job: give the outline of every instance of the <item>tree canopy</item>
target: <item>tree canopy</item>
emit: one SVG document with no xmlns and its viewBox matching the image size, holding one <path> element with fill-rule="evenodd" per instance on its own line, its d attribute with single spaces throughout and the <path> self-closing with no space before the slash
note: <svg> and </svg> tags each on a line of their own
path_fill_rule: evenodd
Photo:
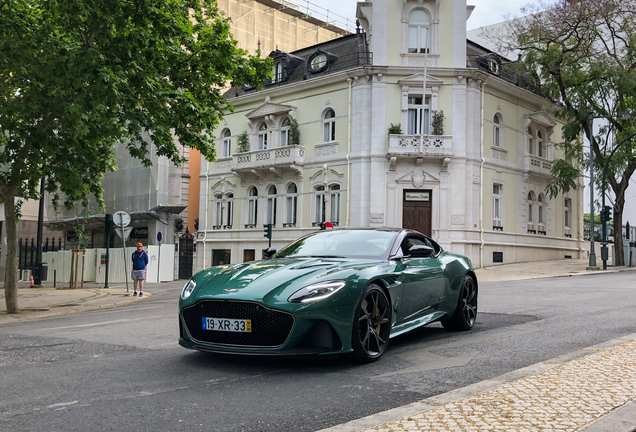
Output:
<svg viewBox="0 0 636 432">
<path fill-rule="evenodd" d="M 231 105 L 221 95 L 221 89 L 231 82 L 259 87 L 271 73 L 270 61 L 253 56 L 238 47 L 230 32 L 230 21 L 221 14 L 213 0 L 155 0 L 135 1 L 79 0 L 0 0 L 0 197 L 5 202 L 8 242 L 16 235 L 11 220 L 15 221 L 14 197 L 37 198 L 40 179 L 46 176 L 46 191 L 64 197 L 64 205 L 71 206 L 78 201 L 86 203 L 89 195 L 94 194 L 101 204 L 103 173 L 115 169 L 113 149 L 116 142 L 124 143 L 131 154 L 149 164 L 148 152 L 150 142 L 154 145 L 156 153 L 178 163 L 182 162 L 178 144 L 197 149 L 209 160 L 215 160 L 215 151 L 212 138 L 206 132 L 214 129 Z M 7 288 L 16 275 L 7 273 Z M 17 256 L 9 244 L 9 259 Z"/>
<path fill-rule="evenodd" d="M 594 0 L 569 3 L 555 0 L 541 1 L 523 7 L 524 17 L 511 20 L 500 29 L 487 32 L 487 36 L 506 51 L 519 53 L 524 65 L 535 78 L 542 91 L 556 103 L 555 114 L 566 122 L 561 142 L 555 143 L 565 151 L 566 159 L 555 161 L 552 173 L 555 178 L 545 191 L 552 197 L 576 187 L 578 179 L 589 166 L 589 158 L 584 150 L 582 138 L 583 133 L 593 144 L 596 186 L 600 189 L 603 168 L 607 158 L 615 146 L 636 131 L 636 0 Z M 607 189 L 614 204 L 614 224 L 616 232 L 620 232 L 626 190 L 631 176 L 636 168 L 636 155 L 632 150 L 636 147 L 631 140 L 620 148 L 612 158 L 608 168 Z M 617 262 L 622 266 L 622 238 L 617 237 Z M 606 119 L 597 121 L 598 129 L 590 130 L 591 117 Z M 627 119 L 617 117 L 619 112 L 631 112 L 631 118 Z"/>
</svg>

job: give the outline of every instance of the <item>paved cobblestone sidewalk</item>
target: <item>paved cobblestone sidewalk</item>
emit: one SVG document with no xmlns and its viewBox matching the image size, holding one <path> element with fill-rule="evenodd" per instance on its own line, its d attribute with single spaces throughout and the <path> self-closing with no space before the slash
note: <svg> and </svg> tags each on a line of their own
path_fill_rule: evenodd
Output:
<svg viewBox="0 0 636 432">
<path fill-rule="evenodd" d="M 545 371 L 460 400 L 437 407 L 425 412 L 369 429 L 364 432 L 443 431 L 576 431 L 598 418 L 636 398 L 636 340 L 625 343 L 557 366 Z"/>
</svg>

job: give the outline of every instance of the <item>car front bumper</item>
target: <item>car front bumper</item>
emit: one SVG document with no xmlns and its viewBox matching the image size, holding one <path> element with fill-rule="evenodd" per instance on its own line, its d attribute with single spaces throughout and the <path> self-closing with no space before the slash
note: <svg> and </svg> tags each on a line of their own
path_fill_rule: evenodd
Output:
<svg viewBox="0 0 636 432">
<path fill-rule="evenodd" d="M 312 309 L 292 312 L 270 309 L 265 305 L 255 302 L 249 302 L 269 311 L 293 316 L 293 323 L 284 342 L 275 346 L 254 345 L 245 339 L 227 338 L 223 333 L 200 329 L 200 314 L 207 313 L 196 311 L 199 315 L 192 317 L 192 309 L 199 307 L 203 308 L 202 302 L 210 302 L 210 300 L 203 300 L 191 306 L 182 308 L 179 315 L 179 344 L 186 348 L 209 352 L 251 355 L 322 355 L 341 354 L 351 352 L 351 340 L 352 328 L 355 305 L 340 306 L 318 309 Z M 271 328 L 267 321 L 257 319 L 252 324 L 255 333 L 260 330 L 263 337 L 262 330 Z"/>
</svg>

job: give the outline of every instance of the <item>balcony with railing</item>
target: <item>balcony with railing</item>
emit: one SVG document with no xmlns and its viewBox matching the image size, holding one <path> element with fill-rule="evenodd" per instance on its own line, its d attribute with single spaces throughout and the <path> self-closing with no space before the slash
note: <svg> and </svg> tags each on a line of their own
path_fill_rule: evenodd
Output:
<svg viewBox="0 0 636 432">
<path fill-rule="evenodd" d="M 232 171 L 240 172 L 241 171 L 248 171 L 260 169 L 266 169 L 278 167 L 300 166 L 304 165 L 305 150 L 304 146 L 294 145 L 247 152 L 233 155 L 232 164 Z"/>
<path fill-rule="evenodd" d="M 551 170 L 554 162 L 545 158 L 533 155 L 524 155 L 524 168 L 526 172 L 542 177 L 550 178 L 552 177 Z"/>
<path fill-rule="evenodd" d="M 440 158 L 452 156 L 452 136 L 448 135 L 408 135 L 402 134 L 400 135 L 389 135 L 389 143 L 388 156 L 409 157 L 421 157 Z"/>
</svg>

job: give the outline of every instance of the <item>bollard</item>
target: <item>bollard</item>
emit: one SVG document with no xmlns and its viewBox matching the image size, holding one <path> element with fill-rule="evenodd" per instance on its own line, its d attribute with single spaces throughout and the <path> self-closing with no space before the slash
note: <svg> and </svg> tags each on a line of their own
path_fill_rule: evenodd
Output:
<svg viewBox="0 0 636 432">
<path fill-rule="evenodd" d="M 56 288 L 56 274 L 57 270 L 54 270 L 54 274 L 53 287 Z"/>
</svg>

